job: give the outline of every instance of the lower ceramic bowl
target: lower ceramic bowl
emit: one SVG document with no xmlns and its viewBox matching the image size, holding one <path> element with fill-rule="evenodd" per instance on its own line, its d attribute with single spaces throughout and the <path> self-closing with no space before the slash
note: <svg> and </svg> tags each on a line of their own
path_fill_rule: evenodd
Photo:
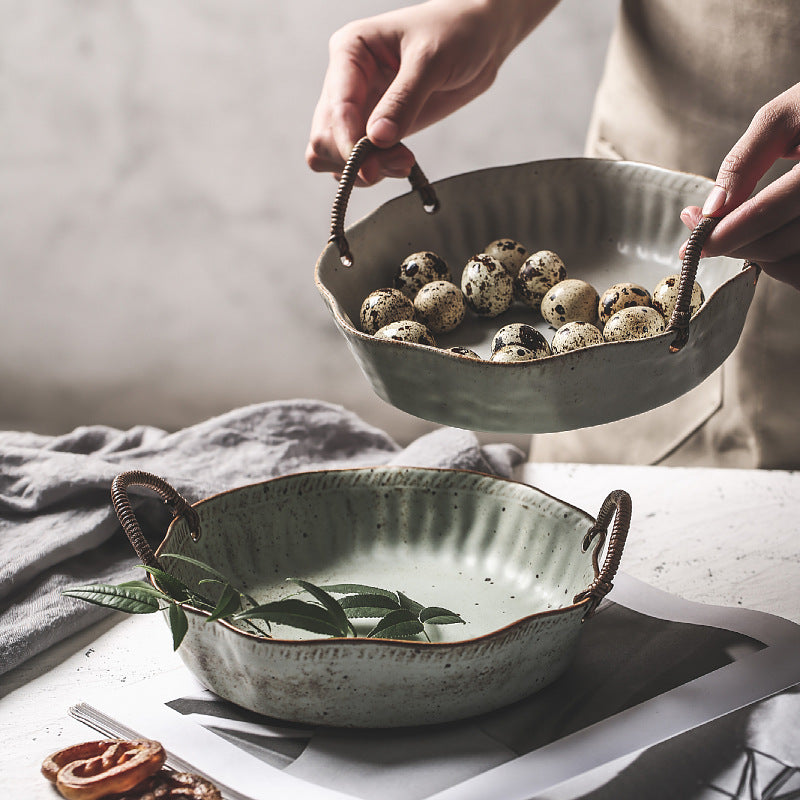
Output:
<svg viewBox="0 0 800 800">
<path fill-rule="evenodd" d="M 136 471 L 116 477 L 112 493 L 119 518 L 144 564 L 159 565 L 193 588 L 207 575 L 192 565 L 163 555 L 172 552 L 204 561 L 229 577 L 261 603 L 284 598 L 293 591 L 285 579 L 296 576 L 317 584 L 358 583 L 398 590 L 426 604 L 442 606 L 460 614 L 466 623 L 432 628 L 430 642 L 366 638 L 322 638 L 289 628 L 273 627 L 273 638 L 263 638 L 223 621 L 208 622 L 209 613 L 188 608 L 189 630 L 178 652 L 199 680 L 218 695 L 257 713 L 302 723 L 354 727 L 392 727 L 444 722 L 482 713 L 519 700 L 553 681 L 571 662 L 582 626 L 611 587 L 630 523 L 630 497 L 619 489 L 608 496 L 597 518 L 527 485 L 478 473 L 455 470 L 388 467 L 310 472 L 278 478 L 218 494 L 191 505 L 159 477 Z M 176 515 L 155 555 L 142 537 L 126 492 L 130 485 L 148 486 L 173 506 Z M 613 520 L 602 568 L 598 558 Z"/>
<path fill-rule="evenodd" d="M 342 234 L 335 234 L 316 264 L 316 283 L 352 353 L 378 396 L 406 412 L 438 423 L 471 430 L 532 433 L 572 430 L 632 416 L 673 400 L 700 383 L 726 359 L 738 341 L 754 292 L 758 268 L 726 257 L 702 259 L 696 274 L 707 300 L 691 320 L 688 342 L 677 352 L 670 351 L 676 335 L 668 332 L 646 339 L 606 343 L 528 362 L 496 363 L 487 361 L 493 335 L 508 322 L 528 322 L 551 340 L 553 331 L 537 312 L 517 303 L 497 318 L 471 316 L 453 332 L 437 337 L 437 347 L 377 338 L 359 330 L 359 308 L 369 292 L 392 284 L 402 260 L 415 251 L 432 250 L 446 260 L 457 284 L 466 261 L 495 239 L 509 237 L 523 243 L 529 251 L 554 250 L 564 259 L 568 277 L 588 281 L 600 294 L 615 283 L 629 280 L 652 291 L 661 279 L 682 270 L 677 251 L 688 234 L 678 215 L 686 205 L 701 204 L 713 184 L 708 179 L 637 163 L 584 159 L 562 159 L 495 168 L 464 174 L 433 183 L 440 207 L 436 214 L 426 214 L 416 192 L 388 201 Z M 484 358 L 478 360 L 446 352 L 452 345 L 470 348 Z M 347 267 L 340 256 L 341 245 L 347 243 L 354 263 Z M 343 219 L 343 204 L 334 205 L 334 217 Z"/>
</svg>

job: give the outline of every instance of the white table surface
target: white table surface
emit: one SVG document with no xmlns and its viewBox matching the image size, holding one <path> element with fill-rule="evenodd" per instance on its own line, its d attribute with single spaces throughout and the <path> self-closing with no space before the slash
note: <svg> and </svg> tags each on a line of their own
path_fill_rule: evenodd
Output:
<svg viewBox="0 0 800 800">
<path fill-rule="evenodd" d="M 617 487 L 630 492 L 633 502 L 633 518 L 621 569 L 655 586 L 692 600 L 720 605 L 739 605 L 779 615 L 800 623 L 800 473 L 757 471 L 578 465 L 526 464 L 518 477 L 596 516 L 605 496 Z M 28 800 L 53 800 L 59 796 L 39 773 L 40 764 L 47 754 L 80 741 L 97 738 L 95 732 L 68 716 L 68 707 L 85 699 L 90 690 L 140 681 L 181 666 L 180 658 L 172 651 L 170 634 L 160 615 L 130 617 L 116 615 L 30 660 L 0 679 L 0 771 L 5 796 Z"/>
</svg>

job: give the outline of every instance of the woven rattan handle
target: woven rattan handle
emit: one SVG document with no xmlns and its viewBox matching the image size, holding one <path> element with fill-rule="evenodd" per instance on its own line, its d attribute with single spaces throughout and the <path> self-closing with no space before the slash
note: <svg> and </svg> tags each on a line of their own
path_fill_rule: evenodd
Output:
<svg viewBox="0 0 800 800">
<path fill-rule="evenodd" d="M 342 173 L 332 210 L 329 242 L 337 245 L 343 265 L 349 267 L 353 265 L 354 260 L 344 233 L 344 220 L 349 200 L 359 169 L 368 155 L 378 149 L 367 137 L 363 137 L 355 145 L 352 150 Z M 420 168 L 415 161 L 408 178 L 410 184 L 421 196 L 424 209 L 429 213 L 435 213 L 439 208 L 439 202 L 435 192 Z"/>
<path fill-rule="evenodd" d="M 603 503 L 594 525 L 589 529 L 582 542 L 584 552 L 588 550 L 593 540 L 597 539 L 592 555 L 595 578 L 587 589 L 574 596 L 573 603 L 579 603 L 588 599 L 589 603 L 583 618 L 584 621 L 593 615 L 600 602 L 613 588 L 613 579 L 617 572 L 629 529 L 632 510 L 630 495 L 623 490 L 615 490 L 608 495 Z M 598 563 L 612 517 L 614 521 L 602 568 Z"/>
<path fill-rule="evenodd" d="M 704 216 L 700 220 L 690 235 L 684 253 L 679 284 L 679 290 L 676 304 L 665 331 L 676 334 L 670 346 L 670 353 L 678 353 L 688 341 L 691 312 L 691 298 L 699 262 L 704 244 L 721 218 Z M 760 268 L 751 261 L 745 261 L 743 269 L 753 266 L 757 269 L 757 276 Z"/>
<path fill-rule="evenodd" d="M 703 216 L 691 233 L 686 246 L 682 263 L 677 301 L 666 328 L 667 332 L 676 334 L 670 346 L 670 352 L 675 353 L 680 351 L 688 341 L 691 312 L 691 299 L 696 275 L 703 246 L 719 220 L 719 218 Z"/>
<path fill-rule="evenodd" d="M 135 551 L 145 566 L 157 567 L 159 564 L 138 523 L 128 495 L 128 488 L 136 484 L 155 491 L 170 507 L 175 517 L 184 517 L 187 521 L 192 539 L 196 541 L 199 537 L 200 531 L 199 517 L 195 509 L 169 484 L 161 478 L 151 473 L 140 471 L 130 471 L 121 474 L 114 478 L 111 490 L 112 502 L 119 520 Z"/>
</svg>

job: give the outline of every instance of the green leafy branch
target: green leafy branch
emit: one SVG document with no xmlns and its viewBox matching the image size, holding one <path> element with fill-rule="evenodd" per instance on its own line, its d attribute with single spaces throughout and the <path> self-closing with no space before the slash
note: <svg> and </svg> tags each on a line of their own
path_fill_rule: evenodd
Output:
<svg viewBox="0 0 800 800">
<path fill-rule="evenodd" d="M 208 613 L 207 622 L 223 620 L 241 629 L 265 638 L 271 638 L 271 625 L 284 625 L 331 637 L 359 636 L 351 620 L 378 620 L 366 634 L 366 638 L 411 639 L 421 635 L 430 641 L 424 625 L 464 624 L 464 620 L 456 613 L 438 606 L 426 606 L 413 600 L 403 593 L 361 584 L 339 584 L 320 586 L 298 578 L 288 579 L 301 589 L 296 594 L 281 600 L 260 604 L 250 595 L 232 584 L 223 574 L 199 560 L 177 554 L 165 554 L 162 558 L 171 558 L 191 564 L 210 576 L 199 581 L 198 586 L 215 585 L 223 587 L 216 602 L 193 590 L 169 572 L 153 567 L 141 566 L 150 574 L 157 585 L 137 579 L 117 585 L 94 584 L 66 589 L 63 594 L 98 605 L 133 614 L 153 613 L 167 609 L 175 650 L 179 647 L 189 629 L 185 607 L 192 607 Z M 311 596 L 311 600 L 299 599 L 304 594 Z"/>
<path fill-rule="evenodd" d="M 357 635 L 351 619 L 378 619 L 377 623 L 366 634 L 367 638 L 409 639 L 421 634 L 429 640 L 424 625 L 464 624 L 464 620 L 457 614 L 444 608 L 419 604 L 399 591 L 395 592 L 361 584 L 341 584 L 318 586 L 300 579 L 290 579 L 318 602 L 308 602 L 293 597 L 261 605 L 237 614 L 235 618 L 241 620 L 263 619 L 276 624 L 283 624 L 333 636 Z"/>
</svg>

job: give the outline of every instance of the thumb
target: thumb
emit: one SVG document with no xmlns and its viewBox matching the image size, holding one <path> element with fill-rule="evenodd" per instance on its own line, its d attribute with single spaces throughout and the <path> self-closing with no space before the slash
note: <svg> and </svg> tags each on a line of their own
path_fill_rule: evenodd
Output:
<svg viewBox="0 0 800 800">
<path fill-rule="evenodd" d="M 397 74 L 375 107 L 367 122 L 366 131 L 367 135 L 374 144 L 382 148 L 388 148 L 398 143 L 410 130 L 424 105 L 432 93 L 431 83 L 421 59 L 416 59 L 405 54 Z"/>
<path fill-rule="evenodd" d="M 704 216 L 722 217 L 737 207 L 749 197 L 760 180 L 772 164 L 792 149 L 794 134 L 792 127 L 771 105 L 767 105 L 756 114 L 748 128 L 722 162 L 715 183 L 702 208 Z"/>
</svg>

